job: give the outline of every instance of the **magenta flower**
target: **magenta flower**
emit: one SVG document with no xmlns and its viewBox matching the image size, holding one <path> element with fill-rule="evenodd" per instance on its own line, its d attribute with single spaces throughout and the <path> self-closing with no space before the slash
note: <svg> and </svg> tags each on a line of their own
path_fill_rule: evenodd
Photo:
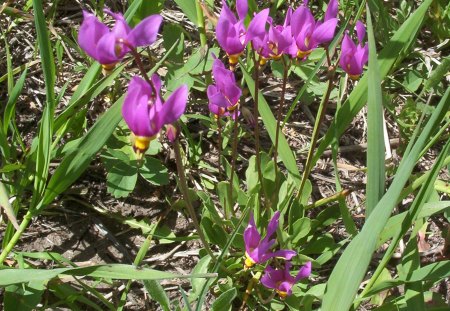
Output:
<svg viewBox="0 0 450 311">
<path fill-rule="evenodd" d="M 254 38 L 264 36 L 265 32 L 265 25 L 269 13 L 269 9 L 266 9 L 257 14 L 252 20 L 249 25 L 248 30 L 245 27 L 244 20 L 248 12 L 248 5 L 247 0 L 237 0 L 236 5 L 239 21 L 227 5 L 225 1 L 223 0 L 221 12 L 216 29 L 216 34 L 218 42 L 221 47 L 227 54 L 229 58 L 230 65 L 234 65 L 238 62 L 238 58 L 245 48 L 248 42 Z"/>
<path fill-rule="evenodd" d="M 287 12 L 286 18 L 283 25 L 273 25 L 273 21 L 270 17 L 268 18 L 269 26 L 269 30 L 264 37 L 256 37 L 252 40 L 254 49 L 262 56 L 263 62 L 268 59 L 280 59 L 284 53 L 295 57 L 297 54 L 297 49 L 295 41 L 293 38 L 290 25 L 292 12 L 290 7 Z"/>
<path fill-rule="evenodd" d="M 261 279 L 261 283 L 266 287 L 275 290 L 278 294 L 283 299 L 292 294 L 292 287 L 301 279 L 307 278 L 311 273 L 311 262 L 307 262 L 299 271 L 296 277 L 291 276 L 290 269 L 292 265 L 290 262 L 286 262 L 284 269 L 274 269 L 270 266 L 266 266 L 265 272 Z"/>
<path fill-rule="evenodd" d="M 368 62 L 368 45 L 363 46 L 363 42 L 366 32 L 364 24 L 360 21 L 357 21 L 356 26 L 356 31 L 358 42 L 357 46 L 347 33 L 344 36 L 341 47 L 340 65 L 343 70 L 348 73 L 349 77 L 353 80 L 357 80 L 362 73 L 364 65 Z"/>
<path fill-rule="evenodd" d="M 333 39 L 338 20 L 337 18 L 338 8 L 338 0 L 331 0 L 327 8 L 323 22 L 319 21 L 316 22 L 309 8 L 307 8 L 308 1 L 304 1 L 304 4 L 302 5 L 293 13 L 291 25 L 292 29 L 292 33 L 296 42 L 298 50 L 297 56 L 300 58 L 305 58 L 316 48 L 321 44 L 327 43 Z"/>
<path fill-rule="evenodd" d="M 137 76 L 133 77 L 129 85 L 122 109 L 123 118 L 134 135 L 134 149 L 139 154 L 143 154 L 148 148 L 150 141 L 156 137 L 164 125 L 170 124 L 176 121 L 185 112 L 188 95 L 188 89 L 186 85 L 183 85 L 173 92 L 164 103 L 160 96 L 161 82 L 159 76 L 155 74 L 151 78 L 154 88 L 157 93 L 155 94 L 152 87 L 148 82 Z"/>
<path fill-rule="evenodd" d="M 114 13 L 109 10 L 105 9 L 104 12 L 110 15 L 117 21 L 111 30 L 104 24 L 98 20 L 95 15 L 85 11 L 83 11 L 84 18 L 79 30 L 78 39 L 80 47 L 90 56 L 103 65 L 106 69 L 110 69 L 127 54 L 130 50 L 140 46 L 144 46 L 152 44 L 156 39 L 162 20 L 161 15 L 151 15 L 144 19 L 132 30 L 121 13 Z"/>
<path fill-rule="evenodd" d="M 215 85 L 209 85 L 207 89 L 207 94 L 209 101 L 208 109 L 217 117 L 226 116 L 231 116 L 234 118 L 235 114 L 233 112 L 237 109 L 240 97 L 242 93 L 240 87 L 236 84 L 235 77 L 233 72 L 225 68 L 225 66 L 217 57 L 214 61 L 212 69 L 214 78 L 216 83 Z"/>
<path fill-rule="evenodd" d="M 262 263 L 274 257 L 281 257 L 289 260 L 296 255 L 296 252 L 292 250 L 280 250 L 273 252 L 269 249 L 274 245 L 276 241 L 275 239 L 270 240 L 270 239 L 277 229 L 279 220 L 280 212 L 277 211 L 269 222 L 266 235 L 264 239 L 261 239 L 261 236 L 257 230 L 253 215 L 250 216 L 249 224 L 244 232 L 244 238 L 246 253 L 245 266 L 249 268 L 256 264 Z"/>
</svg>

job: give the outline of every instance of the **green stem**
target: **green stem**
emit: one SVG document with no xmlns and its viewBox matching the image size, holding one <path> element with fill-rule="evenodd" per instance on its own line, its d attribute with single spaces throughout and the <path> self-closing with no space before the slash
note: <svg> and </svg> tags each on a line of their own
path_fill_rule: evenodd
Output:
<svg viewBox="0 0 450 311">
<path fill-rule="evenodd" d="M 237 152 L 238 130 L 238 121 L 239 123 L 238 115 L 239 107 L 237 107 L 234 113 L 233 137 L 232 154 L 232 163 L 230 177 L 229 198 L 229 200 L 232 200 L 233 194 L 233 182 L 236 166 Z M 232 204 L 231 206 L 231 211 L 233 216 L 235 216 L 235 214 Z"/>
<path fill-rule="evenodd" d="M 191 218 L 198 233 L 200 239 L 204 245 L 205 249 L 212 259 L 213 261 L 217 260 L 205 238 L 203 232 L 200 227 L 195 211 L 191 203 L 189 196 L 188 186 L 186 181 L 185 174 L 184 166 L 183 166 L 181 154 L 181 149 L 177 138 L 174 143 L 174 149 L 178 174 L 179 181 L 179 185 L 183 195 L 188 212 Z"/>
<path fill-rule="evenodd" d="M 222 152 L 222 129 L 220 117 L 220 113 L 217 117 L 218 136 L 218 162 L 219 180 L 220 180 L 222 176 L 221 156 Z M 227 218 L 226 215 L 225 218 Z"/>
<path fill-rule="evenodd" d="M 350 194 L 351 192 L 351 190 L 345 189 L 343 190 L 338 192 L 333 195 L 319 200 L 305 207 L 305 210 L 309 210 L 310 209 L 319 207 L 332 202 L 337 201 L 342 198 L 344 198 Z"/>
<path fill-rule="evenodd" d="M 274 157 L 275 179 L 275 189 L 274 196 L 277 196 L 278 192 L 278 183 L 279 181 L 277 172 L 278 168 L 277 160 L 280 130 L 280 126 L 282 115 L 283 110 L 285 102 L 285 94 L 288 75 L 289 67 L 286 63 L 285 59 L 286 58 L 282 57 L 282 61 L 284 70 L 283 76 L 282 89 L 279 105 L 278 109 L 277 118 L 276 132 L 274 152 Z"/>
<path fill-rule="evenodd" d="M 207 38 L 206 36 L 205 21 L 202 6 L 201 0 L 197 0 L 196 3 L 197 23 L 198 28 L 200 37 L 200 43 L 202 47 L 206 46 L 207 44 Z"/>
<path fill-rule="evenodd" d="M 19 230 L 15 232 L 15 233 L 9 242 L 3 250 L 0 255 L 0 265 L 2 265 L 4 261 L 16 244 L 28 226 L 33 216 L 33 213 L 29 210 L 22 221 L 20 225 Z"/>
</svg>

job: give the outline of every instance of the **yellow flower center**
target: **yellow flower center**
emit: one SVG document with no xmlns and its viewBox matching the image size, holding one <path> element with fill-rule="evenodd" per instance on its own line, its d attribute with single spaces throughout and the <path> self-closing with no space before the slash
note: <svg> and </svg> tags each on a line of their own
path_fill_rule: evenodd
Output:
<svg viewBox="0 0 450 311">
<path fill-rule="evenodd" d="M 359 79 L 360 75 L 353 75 L 349 74 L 350 79 L 354 81 L 360 80 Z"/>
<path fill-rule="evenodd" d="M 301 59 L 307 56 L 311 53 L 312 50 L 304 51 L 299 50 L 297 53 L 297 57 Z"/>
<path fill-rule="evenodd" d="M 251 268 L 254 264 L 255 266 L 255 261 L 251 258 L 247 252 L 245 254 L 246 258 L 244 263 L 246 268 Z"/>
<path fill-rule="evenodd" d="M 142 156 L 149 147 L 150 143 L 156 136 L 156 135 L 151 137 L 141 136 L 134 136 L 133 139 L 133 146 L 138 156 L 138 157 Z"/>
<path fill-rule="evenodd" d="M 276 290 L 277 294 L 279 295 L 281 299 L 285 299 L 288 295 L 287 292 L 282 291 L 278 290 Z"/>
</svg>

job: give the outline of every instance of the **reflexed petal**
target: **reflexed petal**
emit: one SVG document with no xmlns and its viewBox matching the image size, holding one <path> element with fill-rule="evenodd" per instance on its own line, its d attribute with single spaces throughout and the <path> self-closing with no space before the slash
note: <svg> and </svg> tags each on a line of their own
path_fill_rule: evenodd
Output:
<svg viewBox="0 0 450 311">
<path fill-rule="evenodd" d="M 314 30 L 314 31 L 312 35 L 312 40 L 317 44 L 327 43 L 333 39 L 338 20 L 335 18 L 333 18 L 326 21 Z"/>
<path fill-rule="evenodd" d="M 161 88 L 161 80 L 158 74 L 154 73 L 151 77 L 151 80 L 157 92 L 160 92 Z M 157 95 L 159 95 L 158 93 Z"/>
<path fill-rule="evenodd" d="M 280 213 L 281 212 L 277 211 L 272 218 L 269 223 L 267 228 L 267 232 L 266 239 L 269 239 L 276 231 L 277 230 L 279 221 Z"/>
<path fill-rule="evenodd" d="M 284 281 L 279 284 L 277 288 L 279 291 L 284 292 L 289 296 L 292 294 L 292 288 L 294 284 L 288 281 Z"/>
<path fill-rule="evenodd" d="M 271 258 L 276 257 L 280 257 L 285 259 L 286 260 L 291 260 L 297 254 L 295 251 L 291 250 L 280 250 L 276 251 L 271 254 Z"/>
<path fill-rule="evenodd" d="M 111 32 L 102 37 L 99 41 L 97 45 L 96 56 L 97 54 L 97 60 L 102 64 L 109 64 L 114 63 L 120 60 L 120 59 L 121 58 L 116 55 L 116 36 Z"/>
<path fill-rule="evenodd" d="M 325 22 L 333 18 L 336 18 L 338 13 L 338 0 L 330 0 L 329 4 L 328 4 L 324 19 Z"/>
<path fill-rule="evenodd" d="M 241 88 L 239 87 L 235 84 L 228 84 L 224 90 L 224 94 L 228 97 L 230 104 L 234 106 L 239 100 L 242 94 Z"/>
<path fill-rule="evenodd" d="M 221 92 L 217 92 L 213 94 L 211 94 L 210 96 L 209 91 L 208 94 L 209 103 L 218 107 L 226 108 L 231 105 L 229 103 L 229 102 L 224 96 Z M 211 85 L 208 87 L 208 92 L 212 86 L 211 86 Z"/>
<path fill-rule="evenodd" d="M 261 283 L 266 287 L 268 288 L 277 289 L 277 285 L 285 280 L 284 274 L 284 270 L 277 269 L 277 270 L 273 269 L 271 266 L 267 266 L 265 270 L 265 273 L 261 279 Z"/>
<path fill-rule="evenodd" d="M 138 136 L 144 136 L 148 137 L 153 136 L 153 134 L 150 128 L 150 124 L 148 99 L 148 94 L 145 90 L 145 81 L 137 77 L 133 77 L 128 87 L 127 93 L 123 103 L 122 112 L 123 117 L 128 126 L 133 133 Z"/>
<path fill-rule="evenodd" d="M 255 249 L 256 248 L 257 248 L 261 240 L 261 237 L 256 227 L 254 220 L 253 213 L 250 217 L 248 225 L 244 232 L 244 240 L 247 253 L 249 253 Z"/>
<path fill-rule="evenodd" d="M 81 48 L 91 57 L 97 60 L 97 45 L 100 39 L 109 32 L 108 27 L 102 23 L 92 14 L 83 10 L 83 21 L 80 27 L 78 37 L 78 41 Z"/>
<path fill-rule="evenodd" d="M 222 49 L 230 55 L 241 53 L 244 48 L 242 44 L 239 39 L 239 35 L 233 25 L 227 20 L 219 21 L 216 28 L 216 34 L 217 40 Z"/>
<path fill-rule="evenodd" d="M 294 12 L 291 19 L 291 27 L 292 33 L 294 37 L 298 37 L 301 32 L 305 30 L 303 29 L 308 26 L 310 27 L 315 25 L 315 21 L 313 16 L 311 12 L 307 7 L 302 5 L 294 11 Z"/>
<path fill-rule="evenodd" d="M 236 7 L 238 14 L 238 15 L 241 20 L 245 19 L 246 16 L 248 12 L 248 4 L 247 0 L 236 0 Z"/>
<path fill-rule="evenodd" d="M 291 22 L 292 14 L 292 9 L 290 6 L 287 11 L 285 20 L 283 26 L 285 28 L 289 26 Z"/>
<path fill-rule="evenodd" d="M 361 21 L 358 20 L 356 23 L 356 31 L 358 40 L 361 45 L 362 43 L 362 42 L 364 39 L 366 33 L 366 29 L 364 25 Z"/>
<path fill-rule="evenodd" d="M 221 19 L 226 20 L 232 24 L 236 24 L 238 22 L 234 14 L 227 5 L 225 1 L 223 0 L 222 3 L 222 7 L 221 12 L 219 18 L 219 23 Z"/>
<path fill-rule="evenodd" d="M 142 20 L 129 34 L 127 40 L 135 47 L 140 46 L 144 46 L 149 45 L 155 42 L 162 22 L 162 17 L 159 15 L 151 15 Z"/>
<path fill-rule="evenodd" d="M 260 37 L 258 38 L 263 38 L 266 33 L 266 25 L 269 14 L 269 9 L 265 9 L 260 12 L 254 16 L 254 17 L 251 21 L 248 28 L 247 33 L 245 40 L 245 44 L 255 38 Z"/>
<path fill-rule="evenodd" d="M 311 262 L 307 262 L 300 270 L 295 278 L 295 282 L 296 282 L 301 279 L 309 277 L 309 276 L 311 273 Z"/>
<path fill-rule="evenodd" d="M 345 34 L 341 44 L 341 51 L 343 55 L 349 53 L 355 53 L 356 51 L 356 46 L 352 39 L 350 38 L 348 34 Z"/>
<path fill-rule="evenodd" d="M 113 16 L 116 20 L 116 22 L 112 30 L 112 31 L 115 35 L 117 39 L 118 38 L 126 39 L 131 29 L 123 17 L 123 15 L 119 13 L 113 13 L 109 10 L 109 14 Z"/>
<path fill-rule="evenodd" d="M 174 122 L 179 119 L 181 115 L 185 112 L 186 108 L 186 104 L 188 99 L 188 89 L 187 85 L 183 85 L 173 92 L 162 106 L 162 110 L 158 113 L 160 114 L 159 119 L 162 124 L 169 124 Z"/>
</svg>

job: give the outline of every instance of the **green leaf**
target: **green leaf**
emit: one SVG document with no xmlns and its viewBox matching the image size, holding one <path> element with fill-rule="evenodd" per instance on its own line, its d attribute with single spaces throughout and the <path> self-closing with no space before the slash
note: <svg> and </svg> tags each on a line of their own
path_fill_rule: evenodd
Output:
<svg viewBox="0 0 450 311">
<path fill-rule="evenodd" d="M 0 286 L 7 286 L 13 284 L 25 283 L 35 281 L 47 281 L 59 276 L 65 275 L 80 276 L 87 276 L 95 278 L 120 279 L 125 280 L 157 280 L 177 278 L 190 278 L 194 279 L 199 278 L 209 278 L 217 276 L 213 273 L 206 274 L 191 274 L 183 275 L 160 271 L 152 269 L 140 268 L 133 266 L 135 265 L 117 264 L 107 264 L 103 265 L 96 265 L 85 267 L 74 267 L 50 269 L 11 269 L 9 268 L 0 270 Z"/>
<path fill-rule="evenodd" d="M 134 190 L 137 180 L 137 167 L 132 165 L 131 163 L 119 160 L 108 170 L 107 179 L 107 191 L 115 197 L 117 198 L 129 196 L 127 195 Z"/>
<path fill-rule="evenodd" d="M 350 243 L 340 258 L 332 272 L 327 284 L 327 290 L 323 300 L 322 311 L 343 310 L 349 309 L 361 283 L 371 259 L 376 246 L 377 239 L 386 224 L 399 196 L 421 154 L 422 150 L 435 129 L 438 128 L 440 123 L 449 109 L 450 101 L 447 100 L 450 94 L 450 88 L 446 93 L 428 121 L 415 143 L 410 143 L 412 148 L 408 147 L 409 152 L 402 160 L 392 183 L 388 190 L 376 206 L 360 232 Z"/>
<path fill-rule="evenodd" d="M 310 219 L 305 217 L 305 218 L 298 219 L 293 225 L 292 243 L 297 244 L 299 241 L 301 239 L 308 235 L 308 234 L 311 230 L 311 221 Z"/>
<path fill-rule="evenodd" d="M 202 274 L 207 272 L 208 271 L 208 267 L 211 261 L 211 257 L 208 255 L 203 257 L 198 261 L 198 262 L 192 271 L 195 274 Z M 204 286 L 207 280 L 201 278 L 197 278 L 192 280 L 192 290 L 195 296 L 197 297 L 200 295 L 202 287 Z"/>
<path fill-rule="evenodd" d="M 280 131 L 279 137 L 278 148 L 278 153 L 280 158 L 284 164 L 288 172 L 296 183 L 299 184 L 300 180 L 300 174 L 297 166 L 295 157 L 283 133 Z M 276 126 L 277 122 L 268 104 L 263 95 L 259 92 L 258 96 L 259 100 L 258 103 L 258 107 L 259 113 L 262 119 L 266 129 L 274 145 L 275 144 L 276 134 Z M 255 83 L 253 79 L 250 75 L 246 68 L 245 68 L 241 62 L 241 66 L 244 77 L 253 98 L 257 97 L 256 96 L 255 91 Z"/>
<path fill-rule="evenodd" d="M 220 295 L 214 302 L 210 308 L 214 311 L 219 311 L 228 310 L 231 308 L 233 300 L 237 297 L 237 292 L 236 288 L 231 288 L 225 292 Z"/>
<path fill-rule="evenodd" d="M 190 21 L 194 23 L 194 25 L 198 25 L 197 21 L 196 0 L 174 0 L 180 8 Z"/>
<path fill-rule="evenodd" d="M 145 282 L 144 280 L 144 285 L 151 298 L 152 299 L 159 303 L 161 307 L 164 311 L 170 311 L 170 301 L 166 293 L 163 288 L 158 281 L 154 280 L 146 280 Z"/>
<path fill-rule="evenodd" d="M 169 176 L 167 168 L 163 164 L 159 159 L 154 158 L 146 156 L 145 158 L 145 162 L 143 166 L 139 168 L 139 172 L 141 176 L 154 185 L 160 186 L 163 185 L 167 185 L 169 182 Z"/>
<path fill-rule="evenodd" d="M 372 24 L 370 14 L 367 14 L 368 30 L 369 58 L 368 81 L 368 90 L 367 133 L 367 154 L 366 158 L 367 164 L 366 204 L 366 219 L 370 214 L 383 195 L 385 190 L 385 150 L 383 124 L 383 101 L 381 87 L 381 81 Z"/>
<path fill-rule="evenodd" d="M 34 281 L 26 284 L 20 285 L 11 285 L 6 287 L 4 295 L 4 311 L 29 311 L 34 310 L 41 300 L 43 294 L 45 289 L 45 281 Z"/>
<path fill-rule="evenodd" d="M 26 68 L 23 72 L 19 79 L 17 81 L 12 90 L 11 94 L 10 94 L 5 108 L 3 120 L 3 131 L 6 136 L 8 129 L 10 122 L 15 115 L 15 109 L 17 100 L 22 91 L 27 73 L 28 69 Z"/>
</svg>

